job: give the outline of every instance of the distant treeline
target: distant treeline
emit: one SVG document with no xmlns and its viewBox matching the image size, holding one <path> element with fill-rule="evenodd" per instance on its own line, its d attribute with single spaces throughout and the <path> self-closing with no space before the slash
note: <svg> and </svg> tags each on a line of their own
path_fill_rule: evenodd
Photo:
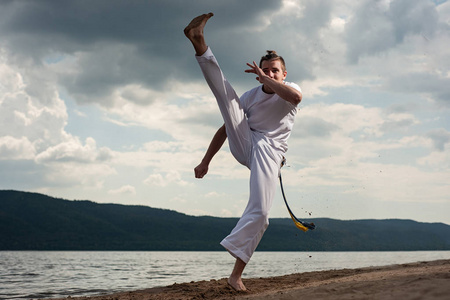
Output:
<svg viewBox="0 0 450 300">
<path fill-rule="evenodd" d="M 149 207 L 113 204 L 100 204 L 90 201 L 72 201 L 50 197 L 42 194 L 6 190 L 0 192 L 0 250 L 111 250 L 208 251 L 223 250 L 219 243 L 230 231 L 237 222 L 237 218 L 200 217 L 190 216 L 170 210 L 157 209 Z M 270 219 L 270 225 L 257 250 L 264 251 L 398 251 L 421 250 L 450 250 L 450 226 L 442 223 L 422 223 L 410 220 L 360 220 L 344 221 L 324 218 L 308 219 L 316 224 L 316 229 L 305 233 L 298 230 L 288 218 L 280 219 Z"/>
</svg>

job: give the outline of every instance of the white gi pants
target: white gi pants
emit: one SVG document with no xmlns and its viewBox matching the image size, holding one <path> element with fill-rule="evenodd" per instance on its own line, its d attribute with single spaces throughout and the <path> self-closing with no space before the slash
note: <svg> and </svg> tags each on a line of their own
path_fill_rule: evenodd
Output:
<svg viewBox="0 0 450 300">
<path fill-rule="evenodd" d="M 201 56 L 196 56 L 205 78 L 215 97 L 224 120 L 228 139 L 231 152 L 238 162 L 246 166 L 251 170 L 250 179 L 250 192 L 248 204 L 242 216 L 233 230 L 220 244 L 228 250 L 234 257 L 239 258 L 246 263 L 249 261 L 269 224 L 268 214 L 272 204 L 277 185 L 283 153 L 271 147 L 265 134 L 250 130 L 245 114 L 241 107 L 239 99 L 236 93 L 224 76 L 210 48 Z"/>
</svg>

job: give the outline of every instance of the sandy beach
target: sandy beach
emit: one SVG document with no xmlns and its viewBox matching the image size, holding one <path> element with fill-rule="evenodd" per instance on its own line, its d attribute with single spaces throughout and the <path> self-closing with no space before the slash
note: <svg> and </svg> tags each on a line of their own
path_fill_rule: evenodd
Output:
<svg viewBox="0 0 450 300">
<path fill-rule="evenodd" d="M 236 292 L 227 285 L 226 279 L 175 284 L 169 286 L 100 296 L 71 298 L 81 300 L 148 300 L 152 299 L 165 300 L 177 299 L 181 300 L 196 299 L 244 299 L 261 300 L 313 299 L 440 299 L 450 299 L 450 260 L 437 260 L 439 261 L 424 262 L 378 267 L 309 272 L 276 277 L 244 279 L 245 284 L 250 291 L 244 292 Z"/>
</svg>

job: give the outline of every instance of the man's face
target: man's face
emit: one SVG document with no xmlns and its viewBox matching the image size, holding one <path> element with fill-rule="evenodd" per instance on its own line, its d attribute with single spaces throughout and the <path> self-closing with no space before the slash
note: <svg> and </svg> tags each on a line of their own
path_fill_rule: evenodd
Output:
<svg viewBox="0 0 450 300">
<path fill-rule="evenodd" d="M 287 71 L 283 71 L 283 68 L 280 60 L 271 60 L 269 61 L 267 60 L 262 62 L 262 66 L 261 68 L 266 75 L 273 79 L 274 79 L 279 82 L 283 82 L 286 77 L 287 73 Z"/>
</svg>

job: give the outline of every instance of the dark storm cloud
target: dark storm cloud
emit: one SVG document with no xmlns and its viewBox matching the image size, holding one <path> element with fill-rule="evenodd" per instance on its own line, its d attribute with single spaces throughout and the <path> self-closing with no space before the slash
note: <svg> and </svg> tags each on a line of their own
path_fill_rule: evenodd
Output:
<svg viewBox="0 0 450 300">
<path fill-rule="evenodd" d="M 175 77 L 179 80 L 192 80 L 201 76 L 201 72 L 192 72 L 192 68 L 198 69 L 193 58 L 192 48 L 183 34 L 183 29 L 194 16 L 206 12 L 212 11 L 217 15 L 208 27 L 211 32 L 231 31 L 251 25 L 258 21 L 264 12 L 273 11 L 280 7 L 282 1 L 209 1 L 205 0 L 192 2 L 175 0 L 155 1 L 19 1 L 0 2 L 0 30 L 1 46 L 6 48 L 11 60 L 19 64 L 26 59 L 33 58 L 34 63 L 39 64 L 51 55 L 59 54 L 74 55 L 77 59 L 77 66 L 75 70 L 62 70 L 59 79 L 61 83 L 71 95 L 75 95 L 77 100 L 87 102 L 108 94 L 114 87 L 134 83 L 142 84 L 155 89 L 163 89 L 167 80 Z M 212 35 L 211 40 L 223 39 L 223 36 Z M 229 58 L 224 56 L 225 65 Z"/>
<path fill-rule="evenodd" d="M 181 34 L 184 27 L 191 18 L 201 13 L 212 11 L 228 17 L 219 19 L 215 26 L 239 27 L 243 24 L 248 24 L 263 11 L 274 9 L 280 6 L 280 1 L 229 1 L 225 3 L 218 1 L 198 1 L 192 2 L 171 0 L 159 1 L 24 1 L 1 2 L 1 31 L 3 35 L 40 39 L 50 39 L 55 42 L 50 45 L 44 42 L 40 45 L 43 49 L 69 51 L 71 46 L 75 52 L 83 45 L 96 43 L 100 41 L 114 41 L 125 43 L 152 45 L 154 50 L 166 49 L 159 54 L 166 55 L 172 45 L 181 43 L 175 39 L 176 33 Z M 25 51 L 34 52 L 35 49 L 21 49 Z M 70 41 L 74 43 L 67 47 Z"/>
</svg>

